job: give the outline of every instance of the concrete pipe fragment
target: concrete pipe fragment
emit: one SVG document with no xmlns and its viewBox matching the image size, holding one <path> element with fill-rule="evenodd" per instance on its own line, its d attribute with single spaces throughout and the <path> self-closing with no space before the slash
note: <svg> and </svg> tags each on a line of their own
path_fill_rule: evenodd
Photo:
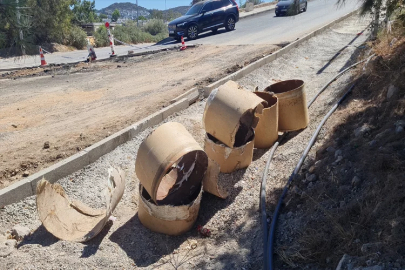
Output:
<svg viewBox="0 0 405 270">
<path fill-rule="evenodd" d="M 36 191 L 37 195 L 36 199 L 38 215 L 44 227 L 52 234 L 56 237 L 62 240 L 80 242 L 84 242 L 89 240 L 96 236 L 104 227 L 123 195 L 125 187 L 125 174 L 119 169 L 110 168 L 107 181 L 106 198 L 106 209 L 93 209 L 79 201 L 69 199 L 61 185 L 57 183 L 51 184 L 44 179 L 38 182 Z"/>
<path fill-rule="evenodd" d="M 188 198 L 190 200 L 186 204 L 177 206 L 165 205 L 157 205 L 152 201 L 151 197 L 141 184 L 140 186 L 138 216 L 141 222 L 144 226 L 152 231 L 169 235 L 180 235 L 190 230 L 194 224 L 198 216 L 202 194 L 202 187 L 200 184 L 193 195 Z"/>
<path fill-rule="evenodd" d="M 228 197 L 228 194 L 226 190 L 221 186 L 219 182 L 220 166 L 213 160 L 209 158 L 209 163 L 206 175 L 205 176 L 203 182 L 203 187 L 204 191 L 212 194 L 220 198 L 224 199 Z"/>
<path fill-rule="evenodd" d="M 307 127 L 309 121 L 304 81 L 300 80 L 288 80 L 286 81 L 282 81 L 271 85 L 264 90 L 266 92 L 272 92 L 276 95 L 278 99 L 279 113 L 279 119 L 278 123 L 279 127 L 279 131 L 290 131 L 299 130 Z"/>
<path fill-rule="evenodd" d="M 268 103 L 263 110 L 262 114 L 258 116 L 259 120 L 258 124 L 255 130 L 255 137 L 254 144 L 255 148 L 263 149 L 264 148 L 269 148 L 277 141 L 278 137 L 278 98 L 274 95 L 267 92 L 253 92 L 258 96 L 263 99 Z"/>
<path fill-rule="evenodd" d="M 252 128 L 252 134 L 247 143 L 239 147 L 231 148 L 223 144 L 215 138 L 209 134 L 206 134 L 205 138 L 205 142 L 204 149 L 210 159 L 214 161 L 218 164 L 220 168 L 220 172 L 225 173 L 230 173 L 240 169 L 248 167 L 251 164 L 253 156 L 254 140 L 254 132 Z"/>
<path fill-rule="evenodd" d="M 253 134 L 258 121 L 257 114 L 261 114 L 266 102 L 251 92 L 241 89 L 238 84 L 232 81 L 229 81 L 217 89 L 213 90 L 207 100 L 203 119 L 204 127 L 207 133 L 213 136 L 227 146 L 232 148 L 236 147 L 240 147 L 246 144 L 248 140 Z"/>
<path fill-rule="evenodd" d="M 208 166 L 208 156 L 181 123 L 170 122 L 162 125 L 149 135 L 141 144 L 137 155 L 135 167 L 136 175 L 156 205 L 184 205 L 185 201 L 200 187 Z"/>
</svg>

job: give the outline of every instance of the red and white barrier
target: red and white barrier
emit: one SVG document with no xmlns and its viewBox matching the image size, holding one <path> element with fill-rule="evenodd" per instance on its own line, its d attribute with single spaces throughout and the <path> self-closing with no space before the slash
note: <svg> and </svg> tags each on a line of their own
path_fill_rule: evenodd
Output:
<svg viewBox="0 0 405 270">
<path fill-rule="evenodd" d="M 116 56 L 114 48 L 114 39 L 112 34 L 111 34 L 109 26 L 110 26 L 109 22 L 106 22 L 105 25 L 107 29 L 108 33 L 109 42 L 110 42 L 111 51 L 111 55 L 110 55 L 111 57 Z"/>
</svg>

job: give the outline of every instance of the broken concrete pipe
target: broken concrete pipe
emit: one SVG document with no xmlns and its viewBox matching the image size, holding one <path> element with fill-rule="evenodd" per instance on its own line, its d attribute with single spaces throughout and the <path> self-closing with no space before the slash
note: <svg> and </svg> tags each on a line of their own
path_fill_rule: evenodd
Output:
<svg viewBox="0 0 405 270">
<path fill-rule="evenodd" d="M 203 182 L 203 187 L 204 191 L 212 194 L 220 198 L 225 199 L 228 197 L 228 193 L 226 189 L 227 188 L 222 185 L 221 185 L 219 176 L 220 172 L 220 167 L 218 163 L 217 163 L 213 160 L 209 158 L 209 163 L 206 175 L 205 176 Z"/>
<path fill-rule="evenodd" d="M 138 178 L 141 183 L 151 197 L 154 203 L 158 205 L 170 205 L 174 206 L 183 205 L 200 187 L 208 166 L 208 156 L 181 123 L 170 122 L 162 125 L 150 134 L 141 144 L 136 158 L 135 171 Z"/>
<path fill-rule="evenodd" d="M 198 216 L 202 194 L 201 183 L 191 196 L 187 197 L 189 201 L 182 205 L 175 206 L 167 205 L 156 205 L 144 187 L 140 184 L 139 199 L 138 216 L 141 222 L 144 226 L 152 231 L 169 235 L 180 235 L 190 230 L 194 224 Z"/>
<path fill-rule="evenodd" d="M 265 106 L 261 115 L 258 114 L 259 120 L 258 124 L 255 129 L 255 137 L 254 144 L 255 148 L 263 149 L 264 148 L 269 148 L 277 141 L 278 137 L 278 98 L 274 95 L 267 92 L 253 92 L 258 96 L 267 102 L 267 105 Z"/>
<path fill-rule="evenodd" d="M 224 144 L 231 148 L 244 146 L 249 140 L 254 133 L 254 129 L 259 121 L 257 115 L 261 114 L 266 102 L 251 92 L 244 90 L 236 83 L 232 81 L 228 81 L 227 83 L 212 91 L 207 100 L 203 118 L 204 127 L 207 133 L 211 135 Z"/>
<path fill-rule="evenodd" d="M 289 80 L 283 81 L 270 85 L 263 92 L 272 92 L 276 95 L 278 99 L 279 113 L 279 117 L 278 121 L 279 131 L 290 131 L 299 130 L 307 127 L 309 121 L 304 81 L 300 80 Z"/>
<path fill-rule="evenodd" d="M 106 209 L 93 209 L 81 202 L 69 199 L 61 185 L 57 183 L 51 184 L 43 178 L 37 185 L 36 198 L 38 215 L 42 223 L 46 230 L 58 238 L 62 240 L 80 242 L 84 242 L 91 239 L 101 232 L 123 195 L 125 187 L 125 175 L 120 169 L 110 168 L 107 181 L 106 198 Z"/>
<path fill-rule="evenodd" d="M 253 156 L 254 140 L 254 132 L 251 128 L 251 137 L 248 139 L 246 144 L 238 147 L 231 148 L 223 144 L 215 138 L 209 134 L 206 134 L 205 139 L 204 149 L 207 154 L 209 158 L 216 162 L 219 166 L 220 172 L 225 173 L 230 173 L 240 169 L 248 167 L 251 164 Z"/>
</svg>

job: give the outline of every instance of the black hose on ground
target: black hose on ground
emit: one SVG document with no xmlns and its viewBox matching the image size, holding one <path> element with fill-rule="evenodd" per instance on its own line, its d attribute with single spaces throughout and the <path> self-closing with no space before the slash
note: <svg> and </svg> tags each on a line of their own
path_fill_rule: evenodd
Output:
<svg viewBox="0 0 405 270">
<path fill-rule="evenodd" d="M 268 232 L 267 228 L 268 224 L 267 222 L 266 203 L 266 194 L 267 174 L 273 157 L 276 150 L 279 145 L 285 138 L 288 133 L 288 131 L 281 136 L 271 149 L 271 151 L 264 171 L 261 185 L 260 200 L 260 204 L 262 217 L 263 241 L 264 270 L 273 269 L 272 261 L 273 251 L 273 247 L 270 254 L 268 244 Z M 342 75 L 349 70 L 364 62 L 368 62 L 371 58 L 375 56 L 375 53 L 367 58 L 352 65 L 345 69 L 339 73 L 326 84 L 310 101 L 307 106 L 309 108 L 324 90 Z M 274 216 L 272 222 L 272 224 L 274 220 Z M 271 263 L 269 264 L 269 259 Z M 274 241 L 274 239 L 271 240 Z"/>
<path fill-rule="evenodd" d="M 268 254 L 269 258 L 269 269 L 273 269 L 274 240 L 275 236 L 275 232 L 277 221 L 282 204 L 284 198 L 287 192 L 292 181 L 296 176 L 300 170 L 302 165 L 310 150 L 314 144 L 319 133 L 321 129 L 330 116 L 332 115 L 339 106 L 350 93 L 356 84 L 353 84 L 349 89 L 343 96 L 331 109 L 326 115 L 318 126 L 302 155 L 292 174 L 290 176 L 286 184 L 280 197 L 273 216 L 270 229 L 269 234 L 267 245 Z"/>
</svg>

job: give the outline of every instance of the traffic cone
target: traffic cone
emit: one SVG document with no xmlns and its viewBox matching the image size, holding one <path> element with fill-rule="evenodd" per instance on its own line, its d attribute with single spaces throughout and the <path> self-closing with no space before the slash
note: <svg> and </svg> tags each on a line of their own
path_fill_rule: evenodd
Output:
<svg viewBox="0 0 405 270">
<path fill-rule="evenodd" d="M 47 61 L 46 63 L 45 59 L 41 46 L 39 46 L 39 49 L 41 61 L 41 66 L 43 66 L 47 65 Z"/>
<path fill-rule="evenodd" d="M 186 49 L 187 48 L 185 44 L 183 36 L 181 36 L 181 39 L 182 45 L 180 49 L 182 51 Z"/>
</svg>

